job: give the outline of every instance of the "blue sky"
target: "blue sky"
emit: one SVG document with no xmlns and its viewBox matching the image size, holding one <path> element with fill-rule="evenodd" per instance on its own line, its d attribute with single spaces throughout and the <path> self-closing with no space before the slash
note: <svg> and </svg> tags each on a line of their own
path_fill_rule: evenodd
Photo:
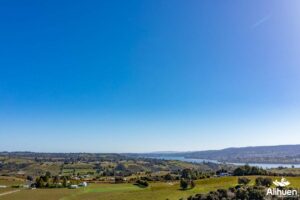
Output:
<svg viewBox="0 0 300 200">
<path fill-rule="evenodd" d="M 199 1 L 159 0 L 147 1 L 25 1 L 4 0 L 0 4 L 0 150 L 22 150 L 52 152 L 140 152 L 171 150 L 183 151 L 192 150 L 217 149 L 234 146 L 245 146 L 291 144 L 300 143 L 300 59 L 299 55 L 300 41 L 299 1 Z"/>
</svg>

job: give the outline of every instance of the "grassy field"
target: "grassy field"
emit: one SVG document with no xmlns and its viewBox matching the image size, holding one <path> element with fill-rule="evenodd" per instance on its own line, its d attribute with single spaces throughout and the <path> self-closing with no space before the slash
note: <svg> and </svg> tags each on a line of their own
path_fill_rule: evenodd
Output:
<svg viewBox="0 0 300 200">
<path fill-rule="evenodd" d="M 0 176 L 0 185 L 5 185 L 8 187 L 6 188 L 0 188 L 0 195 L 5 192 L 7 192 L 15 190 L 10 186 L 22 184 L 24 183 L 24 180 L 22 179 L 17 178 L 7 177 Z M 0 196 L 0 199 L 2 199 L 2 196 Z"/>
<path fill-rule="evenodd" d="M 34 199 L 43 200 L 128 200 L 135 199 L 148 200 L 152 199 L 163 200 L 169 199 L 170 200 L 177 200 L 181 198 L 185 198 L 193 194 L 202 193 L 206 193 L 210 191 L 222 188 L 226 188 L 237 185 L 237 177 L 224 177 L 220 178 L 214 178 L 198 180 L 195 188 L 183 191 L 179 189 L 178 183 L 150 183 L 149 188 L 140 188 L 131 184 L 92 184 L 87 187 L 73 190 L 71 189 L 43 189 L 29 190 L 23 189 L 20 191 L 0 197 L 2 200 L 30 200 Z M 300 177 L 289 177 L 288 179 L 291 183 L 292 187 L 300 188 Z M 254 184 L 255 176 L 251 176 L 251 184 Z M 280 176 L 275 178 L 280 179 Z M 2 192 L 0 189 L 0 195 Z"/>
</svg>

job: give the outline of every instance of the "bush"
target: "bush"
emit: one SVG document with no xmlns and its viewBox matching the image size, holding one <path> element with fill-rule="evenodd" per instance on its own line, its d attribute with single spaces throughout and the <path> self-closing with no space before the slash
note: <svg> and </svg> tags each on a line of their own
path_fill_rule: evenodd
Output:
<svg viewBox="0 0 300 200">
<path fill-rule="evenodd" d="M 167 173 L 169 174 L 167 174 L 164 176 L 164 180 L 169 181 L 173 180 L 173 176 L 172 178 L 171 174 Z"/>
<path fill-rule="evenodd" d="M 238 184 L 245 185 L 247 185 L 251 180 L 249 178 L 243 177 L 239 177 L 238 180 Z"/>
<path fill-rule="evenodd" d="M 197 194 L 193 196 L 188 197 L 187 200 L 232 200 L 239 199 L 243 200 L 247 199 L 254 200 L 264 200 L 265 198 L 265 187 L 264 187 L 243 186 L 237 189 L 233 188 L 229 188 L 228 190 L 222 189 L 220 189 L 216 191 L 212 191 L 207 194 Z"/>
<path fill-rule="evenodd" d="M 185 190 L 186 189 L 188 188 L 188 182 L 186 180 L 182 179 L 181 178 L 180 185 L 181 189 Z"/>
<path fill-rule="evenodd" d="M 19 185 L 13 185 L 10 187 L 15 188 L 21 188 L 23 186 Z"/>
<path fill-rule="evenodd" d="M 146 187 L 150 186 L 148 185 L 150 184 L 146 181 L 142 180 L 137 180 L 135 184 L 139 186 Z"/>
<path fill-rule="evenodd" d="M 225 198 L 227 199 L 228 197 L 227 190 L 225 189 L 218 189 L 217 191 L 219 195 L 219 197 L 220 199 Z"/>
<path fill-rule="evenodd" d="M 267 178 L 260 177 L 256 178 L 255 182 L 256 186 L 261 186 L 270 187 L 272 184 L 272 179 L 271 178 Z"/>
</svg>

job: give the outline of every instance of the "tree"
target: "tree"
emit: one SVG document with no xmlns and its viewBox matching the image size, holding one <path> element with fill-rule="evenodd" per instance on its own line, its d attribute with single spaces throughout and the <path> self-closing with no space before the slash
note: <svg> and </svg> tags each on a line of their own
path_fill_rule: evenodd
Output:
<svg viewBox="0 0 300 200">
<path fill-rule="evenodd" d="M 65 176 L 63 179 L 63 185 L 62 183 L 63 187 L 67 187 L 67 180 Z"/>
<path fill-rule="evenodd" d="M 39 188 L 43 188 L 45 184 L 43 179 L 41 178 L 37 178 L 36 181 L 36 187 Z"/>
<path fill-rule="evenodd" d="M 246 166 L 241 166 L 237 168 L 233 171 L 233 175 L 237 176 L 252 175 L 266 175 L 267 173 L 267 171 L 261 168 L 256 167 L 254 166 L 252 167 L 248 165 L 244 165 Z"/>
<path fill-rule="evenodd" d="M 185 190 L 186 189 L 188 188 L 188 182 L 186 180 L 182 179 L 181 178 L 180 185 L 181 189 Z"/>
<path fill-rule="evenodd" d="M 258 186 L 262 186 L 263 178 L 261 177 L 259 177 L 255 179 L 255 185 Z"/>
<path fill-rule="evenodd" d="M 238 180 L 238 184 L 243 185 L 247 185 L 251 180 L 245 177 L 239 177 Z"/>
<path fill-rule="evenodd" d="M 121 163 L 119 163 L 115 168 L 116 171 L 125 171 L 126 169 L 125 165 Z"/>
<path fill-rule="evenodd" d="M 239 199 L 249 199 L 248 193 L 247 189 L 243 188 L 239 188 L 236 192 L 236 198 Z"/>
<path fill-rule="evenodd" d="M 40 180 L 41 178 L 44 182 L 48 182 L 48 177 L 46 176 L 40 176 Z"/>
<path fill-rule="evenodd" d="M 50 178 L 51 176 L 51 174 L 48 170 L 45 175 L 46 177 Z"/>
<path fill-rule="evenodd" d="M 248 188 L 249 198 L 250 199 L 260 200 L 264 200 L 265 198 L 265 191 L 263 190 L 252 188 Z"/>
<path fill-rule="evenodd" d="M 188 179 L 192 179 L 192 170 L 190 169 L 183 169 L 181 174 L 181 178 Z"/>
<path fill-rule="evenodd" d="M 228 195 L 227 190 L 223 189 L 218 189 L 217 191 L 219 195 L 218 194 L 220 200 L 221 199 L 225 199 L 223 198 L 227 199 L 228 197 Z"/>
<path fill-rule="evenodd" d="M 243 176 L 245 172 L 241 167 L 239 167 L 235 169 L 233 173 L 233 175 L 238 176 Z"/>
<path fill-rule="evenodd" d="M 165 175 L 164 178 L 166 181 L 170 181 L 174 178 L 170 175 L 172 174 L 169 174 L 169 173 Z"/>
<path fill-rule="evenodd" d="M 271 186 L 273 182 L 271 178 L 264 178 L 263 186 L 270 187 Z"/>
<path fill-rule="evenodd" d="M 60 179 L 59 176 L 54 176 L 53 181 L 54 184 L 60 183 L 59 182 Z"/>
<path fill-rule="evenodd" d="M 214 191 L 212 191 L 208 193 L 206 197 L 206 200 L 219 200 L 219 196 L 218 192 Z"/>
<path fill-rule="evenodd" d="M 31 182 L 32 180 L 33 182 L 33 177 L 28 175 L 26 179 Z"/>
</svg>

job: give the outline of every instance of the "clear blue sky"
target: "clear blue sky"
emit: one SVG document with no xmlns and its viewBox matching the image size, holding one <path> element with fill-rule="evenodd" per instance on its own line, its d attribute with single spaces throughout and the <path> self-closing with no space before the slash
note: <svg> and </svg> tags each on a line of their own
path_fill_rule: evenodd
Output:
<svg viewBox="0 0 300 200">
<path fill-rule="evenodd" d="M 289 144 L 300 143 L 300 1 L 262 1 L 258 0 L 238 1 L 184 0 L 106 1 L 28 1 L 2 0 L 0 6 L 0 150 L 22 150 L 56 152 L 143 152 L 169 150 L 192 150 L 215 149 L 233 146 Z"/>
</svg>

